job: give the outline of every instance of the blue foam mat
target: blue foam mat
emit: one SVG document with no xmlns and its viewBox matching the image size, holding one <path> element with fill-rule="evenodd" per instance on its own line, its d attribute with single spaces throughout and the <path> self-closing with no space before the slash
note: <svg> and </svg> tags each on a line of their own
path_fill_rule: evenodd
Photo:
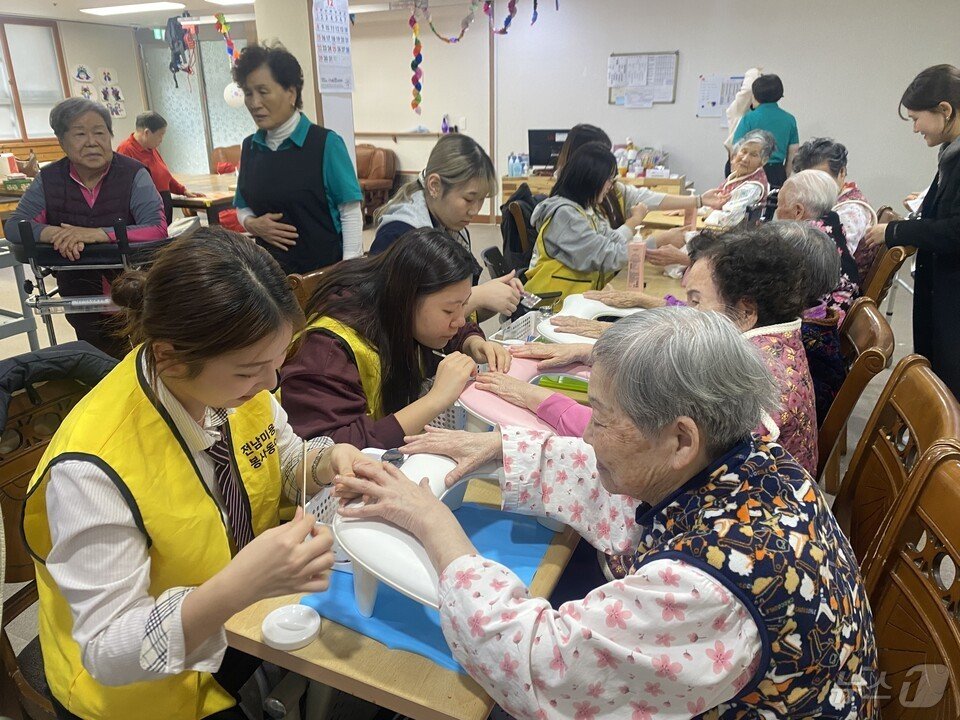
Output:
<svg viewBox="0 0 960 720">
<path fill-rule="evenodd" d="M 322 616 L 374 639 L 391 648 L 405 650 L 427 657 L 442 667 L 461 672 L 462 668 L 453 658 L 440 628 L 439 612 L 410 599 L 382 583 L 379 588 L 373 616 L 368 619 L 358 614 L 354 600 L 353 575 L 334 571 L 328 591 L 305 596 L 301 602 L 315 609 Z M 553 532 L 539 524 L 535 518 L 500 511 L 467 503 L 454 513 L 481 556 L 508 566 L 528 586 L 554 536 Z"/>
</svg>

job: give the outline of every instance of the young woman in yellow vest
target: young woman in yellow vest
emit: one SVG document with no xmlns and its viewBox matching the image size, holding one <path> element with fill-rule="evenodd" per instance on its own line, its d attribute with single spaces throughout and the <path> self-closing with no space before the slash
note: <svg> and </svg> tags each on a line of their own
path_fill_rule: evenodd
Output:
<svg viewBox="0 0 960 720">
<path fill-rule="evenodd" d="M 281 372 L 282 403 L 295 430 L 303 437 L 327 436 L 360 447 L 393 448 L 403 444 L 403 437 L 419 431 L 455 402 L 480 363 L 488 363 L 492 371 L 507 371 L 511 357 L 502 345 L 486 341 L 478 326 L 465 320 L 464 313 L 470 297 L 473 257 L 465 248 L 434 228 L 419 228 L 409 232 L 380 255 L 343 262 L 323 277 L 308 306 L 308 326 Z M 421 397 L 422 386 L 427 378 L 433 378 L 432 388 Z"/>
<path fill-rule="evenodd" d="M 600 204 L 598 209 L 612 227 L 620 227 L 639 204 L 645 205 L 648 210 L 661 210 L 671 212 L 682 211 L 685 219 L 684 224 L 692 226 L 695 222 L 698 208 L 707 206 L 718 209 L 723 206 L 725 199 L 714 189 L 699 195 L 672 195 L 656 192 L 644 187 L 617 180 Z M 607 133 L 599 127 L 584 123 L 576 125 L 569 131 L 557 159 L 556 174 L 558 175 L 570 156 L 585 144 L 592 142 L 600 142 L 609 148 L 613 145 Z"/>
<path fill-rule="evenodd" d="M 304 318 L 277 262 L 248 239 L 224 230 L 204 229 L 164 250 L 148 273 L 129 272 L 114 282 L 112 292 L 137 347 L 75 407 L 54 436 L 29 487 L 23 521 L 24 536 L 36 562 L 39 597 L 39 630 L 46 675 L 58 717 L 84 720 L 242 718 L 234 695 L 259 662 L 227 648 L 223 623 L 235 613 L 265 597 L 325 590 L 332 560 L 330 535 L 298 510 L 294 521 L 278 528 L 278 508 L 282 495 L 295 502 L 304 472 L 310 493 L 351 469 L 360 452 L 323 437 L 305 444 L 292 430 L 285 413 L 270 393 L 288 345 Z"/>
<path fill-rule="evenodd" d="M 627 262 L 627 245 L 647 210 L 643 204 L 636 205 L 623 225 L 614 230 L 599 213 L 598 208 L 617 180 L 617 163 L 609 148 L 598 141 L 582 146 L 570 156 L 560 173 L 549 197 L 537 205 L 530 220 L 539 232 L 527 273 L 526 290 L 536 294 L 561 292 L 561 302 L 567 295 L 601 289 Z"/>
<path fill-rule="evenodd" d="M 371 254 L 383 252 L 407 232 L 417 228 L 437 228 L 471 251 L 469 225 L 480 211 L 486 199 L 496 196 L 499 185 L 494 166 L 486 151 L 473 139 L 461 133 L 452 133 L 440 138 L 431 152 L 425 167 L 417 179 L 404 185 L 376 214 L 376 235 L 370 250 Z M 514 272 L 480 283 L 479 279 L 483 269 L 474 259 L 473 283 L 474 287 L 467 308 L 467 316 L 474 314 L 482 321 L 498 313 L 508 315 L 515 313 L 524 287 Z"/>
</svg>

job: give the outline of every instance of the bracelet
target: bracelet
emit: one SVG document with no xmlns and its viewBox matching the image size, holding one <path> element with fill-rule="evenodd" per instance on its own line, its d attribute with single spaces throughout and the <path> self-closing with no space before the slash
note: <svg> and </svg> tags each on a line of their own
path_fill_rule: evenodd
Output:
<svg viewBox="0 0 960 720">
<path fill-rule="evenodd" d="M 327 445 L 320 449 L 317 453 L 311 465 L 311 475 L 315 483 L 320 484 L 317 478 L 317 470 L 319 465 L 322 460 L 324 455 L 331 445 Z"/>
</svg>

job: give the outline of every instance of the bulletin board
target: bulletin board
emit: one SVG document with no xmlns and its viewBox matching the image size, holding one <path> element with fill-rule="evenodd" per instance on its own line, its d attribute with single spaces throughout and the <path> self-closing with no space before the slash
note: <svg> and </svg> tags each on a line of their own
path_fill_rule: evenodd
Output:
<svg viewBox="0 0 960 720">
<path fill-rule="evenodd" d="M 608 104 L 628 107 L 651 107 L 656 103 L 674 103 L 676 99 L 676 87 L 679 65 L 679 50 L 670 52 L 656 52 L 611 54 L 608 60 Z"/>
</svg>

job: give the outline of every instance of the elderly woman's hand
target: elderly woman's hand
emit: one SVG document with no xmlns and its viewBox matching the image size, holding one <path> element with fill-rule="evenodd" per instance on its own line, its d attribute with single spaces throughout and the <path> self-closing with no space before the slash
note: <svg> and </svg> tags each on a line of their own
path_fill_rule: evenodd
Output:
<svg viewBox="0 0 960 720">
<path fill-rule="evenodd" d="M 364 504 L 344 504 L 339 509 L 340 516 L 347 518 L 381 518 L 411 533 L 420 541 L 438 572 L 442 572 L 450 562 L 459 557 L 476 552 L 454 515 L 431 491 L 428 479 L 424 478 L 417 482 L 409 478 L 391 464 L 361 461 L 354 464 L 355 477 L 345 477 L 337 487 L 341 491 L 364 496 Z"/>
<path fill-rule="evenodd" d="M 889 224 L 886 223 L 875 225 L 867 230 L 867 232 L 863 239 L 863 241 L 867 247 L 884 244 L 887 225 Z"/>
<path fill-rule="evenodd" d="M 406 454 L 414 454 L 427 453 L 445 456 L 457 462 L 457 466 L 445 478 L 446 487 L 451 487 L 463 477 L 489 462 L 502 459 L 502 441 L 498 431 L 480 433 L 461 431 L 455 431 L 426 427 L 424 434 L 404 437 L 405 444 L 399 449 Z"/>
<path fill-rule="evenodd" d="M 578 363 L 589 364 L 592 350 L 592 345 L 584 343 L 564 344 L 529 343 L 524 345 L 510 347 L 511 354 L 515 357 L 540 360 L 537 366 L 539 370 L 546 370 L 558 368 Z"/>
<path fill-rule="evenodd" d="M 607 285 L 603 290 L 597 291 L 588 291 L 584 293 L 585 298 L 601 302 L 611 307 L 620 308 L 644 308 L 653 307 L 649 303 L 650 296 L 638 291 L 618 291 Z"/>
<path fill-rule="evenodd" d="M 551 324 L 556 327 L 559 332 L 573 334 L 596 339 L 600 337 L 604 331 L 611 327 L 613 323 L 585 319 L 568 316 L 555 316 L 550 319 Z"/>
<path fill-rule="evenodd" d="M 659 232 L 654 234 L 655 241 L 658 248 L 668 246 L 673 246 L 681 249 L 685 244 L 687 230 L 682 227 L 679 228 L 673 228 Z"/>
<path fill-rule="evenodd" d="M 690 265 L 690 257 L 681 249 L 668 244 L 664 246 L 647 251 L 646 258 L 652 265 L 660 267 L 677 264 L 687 267 Z"/>
<path fill-rule="evenodd" d="M 553 394 L 552 391 L 501 373 L 488 372 L 478 375 L 475 382 L 475 388 L 494 394 L 512 404 L 535 412 L 539 405 Z"/>
<path fill-rule="evenodd" d="M 702 204 L 707 207 L 718 210 L 722 208 L 730 198 L 730 194 L 724 194 L 718 189 L 712 189 L 705 192 L 701 195 Z"/>
</svg>

